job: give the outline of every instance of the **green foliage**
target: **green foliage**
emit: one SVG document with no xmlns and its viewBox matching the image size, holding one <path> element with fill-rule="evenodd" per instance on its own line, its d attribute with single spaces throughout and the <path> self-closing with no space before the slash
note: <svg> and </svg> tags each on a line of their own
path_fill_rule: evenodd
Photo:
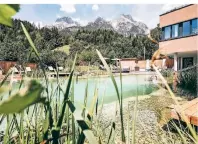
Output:
<svg viewBox="0 0 198 144">
<path fill-rule="evenodd" d="M 4 114 L 17 113 L 21 112 L 23 110 L 33 104 L 40 102 L 44 102 L 45 98 L 41 98 L 41 94 L 43 90 L 43 86 L 35 81 L 31 81 L 29 86 L 28 87 L 28 88 L 21 89 L 21 90 L 12 96 L 10 97 L 6 100 L 1 102 L 0 105 L 0 114 Z"/>
<path fill-rule="evenodd" d="M 140 59 L 143 59 L 144 53 L 144 47 L 145 49 L 145 57 L 146 59 L 150 59 L 152 57 L 152 53 L 156 50 L 157 50 L 158 46 L 149 40 L 147 36 L 136 36 L 124 37 L 124 36 L 109 30 L 102 30 L 98 29 L 100 30 L 78 30 L 74 36 L 75 40 L 70 46 L 70 55 L 73 56 L 78 50 L 79 54 L 80 52 L 78 62 L 82 62 L 84 61 L 86 63 L 90 62 L 90 64 L 96 64 L 100 62 L 98 58 L 95 55 L 95 49 L 98 49 L 102 53 L 104 57 L 107 57 L 111 59 L 116 58 L 123 58 L 136 57 Z M 160 30 L 161 29 L 157 28 L 153 30 L 152 31 L 153 35 L 158 35 Z"/>
<path fill-rule="evenodd" d="M 180 85 L 180 87 L 188 90 L 195 94 L 197 94 L 197 74 L 198 66 L 193 66 L 193 67 L 185 69 L 180 72 L 179 73 L 179 77 L 178 75 L 180 82 L 179 87 Z"/>
<path fill-rule="evenodd" d="M 10 5 L 12 4 L 7 5 L 9 4 L 0 4 L 0 23 L 5 25 L 12 26 L 12 21 L 11 17 L 16 14 L 16 12 L 20 11 L 19 10 L 19 6 L 18 4 Z"/>
<path fill-rule="evenodd" d="M 47 51 L 44 53 L 42 53 L 41 58 L 42 63 L 45 63 L 43 64 L 50 66 L 48 65 L 55 67 L 56 67 L 56 63 L 58 66 L 62 66 L 64 67 L 66 62 L 67 56 L 68 55 L 64 52 L 60 51 Z"/>
<path fill-rule="evenodd" d="M 28 40 L 29 41 L 26 37 L 23 32 L 23 29 L 20 24 L 22 21 L 17 19 L 14 19 L 13 21 L 12 19 L 13 27 L 11 27 L 5 26 L 0 24 L 0 54 L 1 60 L 14 61 L 18 61 L 19 63 L 30 62 L 37 62 L 37 58 L 35 53 L 32 53 L 32 49 L 30 49 L 34 47 L 38 48 L 36 53 L 42 55 L 51 55 L 51 50 L 52 50 L 63 45 L 63 38 L 57 28 L 47 29 L 49 28 L 41 28 L 37 27 L 33 24 L 30 23 L 26 21 L 23 21 L 23 25 L 24 25 L 29 33 L 29 35 L 32 39 L 33 44 L 34 42 L 34 46 L 29 44 Z M 59 58 L 62 59 L 62 57 L 56 57 L 57 59 L 59 62 Z M 52 62 L 47 61 L 45 63 L 50 63 Z M 63 56 L 66 57 L 66 54 Z M 29 59 L 29 55 L 31 56 Z"/>
<path fill-rule="evenodd" d="M 158 23 L 157 27 L 151 30 L 151 37 L 155 40 L 159 42 L 161 38 L 162 32 L 159 24 Z"/>
<path fill-rule="evenodd" d="M 64 45 L 64 46 L 56 48 L 56 49 L 53 50 L 56 51 L 60 51 L 64 52 L 68 55 L 69 55 L 69 51 L 70 47 L 69 45 Z"/>
<path fill-rule="evenodd" d="M 162 69 L 161 74 L 163 75 L 161 76 L 168 77 L 172 77 L 173 76 L 173 72 L 175 72 L 171 69 Z"/>
</svg>

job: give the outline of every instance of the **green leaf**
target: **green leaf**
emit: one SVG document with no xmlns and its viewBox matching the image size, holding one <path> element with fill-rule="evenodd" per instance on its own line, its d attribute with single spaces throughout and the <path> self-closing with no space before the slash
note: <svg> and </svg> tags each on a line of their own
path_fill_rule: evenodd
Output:
<svg viewBox="0 0 198 144">
<path fill-rule="evenodd" d="M 0 4 L 0 23 L 8 26 L 12 26 L 12 21 L 11 17 L 15 15 L 19 10 L 19 6 L 18 4 L 10 5 L 12 4 L 7 5 L 9 4 Z"/>
<path fill-rule="evenodd" d="M 72 68 L 68 81 L 67 88 L 66 86 L 66 91 L 64 95 L 64 98 L 63 103 L 61 108 L 61 112 L 57 123 L 57 127 L 61 128 L 60 127 L 62 126 L 64 115 L 66 108 L 66 101 L 67 101 L 69 97 L 70 91 L 72 80 L 73 75 L 74 73 L 74 69 L 77 57 L 77 55 L 76 53 Z"/>
<path fill-rule="evenodd" d="M 20 5 L 18 4 L 7 4 L 11 7 L 17 12 L 20 10 Z"/>
<path fill-rule="evenodd" d="M 92 132 L 88 125 L 80 114 L 77 112 L 75 107 L 71 101 L 70 100 L 68 101 L 67 102 L 71 112 L 75 119 L 82 132 L 80 136 L 80 140 L 77 141 L 80 143 L 84 143 L 84 136 L 86 137 L 90 144 L 96 144 L 98 143 L 95 136 L 94 137 L 93 130 Z"/>
<path fill-rule="evenodd" d="M 37 82 L 33 80 L 32 82 L 31 80 L 29 87 L 24 89 L 22 89 L 17 93 L 12 96 L 6 100 L 0 103 L 0 114 L 3 114 L 18 113 L 20 112 L 31 105 L 39 102 L 43 102 L 45 99 L 46 98 L 41 98 L 41 93 L 43 90 L 43 89 L 42 85 Z"/>
<path fill-rule="evenodd" d="M 103 64 L 110 76 L 113 83 L 114 87 L 116 91 L 119 104 L 120 106 L 120 96 L 117 84 L 113 75 L 109 67 L 101 53 L 96 49 L 98 55 Z"/>
<path fill-rule="evenodd" d="M 35 53 L 38 59 L 40 60 L 39 54 L 31 38 L 24 25 L 23 24 L 22 22 L 21 24 L 22 28 L 28 40 L 30 45 L 31 45 L 32 49 Z"/>
</svg>

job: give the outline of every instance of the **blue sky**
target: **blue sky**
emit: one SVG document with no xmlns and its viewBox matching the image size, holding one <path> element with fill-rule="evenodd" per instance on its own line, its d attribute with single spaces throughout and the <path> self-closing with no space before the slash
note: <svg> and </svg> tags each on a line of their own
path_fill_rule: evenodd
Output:
<svg viewBox="0 0 198 144">
<path fill-rule="evenodd" d="M 106 5 L 79 4 L 73 5 L 75 4 L 69 4 L 71 5 L 65 4 L 28 4 L 24 5 L 21 5 L 21 7 L 20 12 L 15 15 L 14 18 L 20 18 L 21 20 L 25 20 L 36 23 L 40 23 L 41 25 L 45 25 L 52 24 L 57 18 L 65 16 L 68 16 L 79 22 L 84 25 L 88 22 L 90 21 L 94 21 L 99 15 L 107 20 L 110 20 L 117 17 L 122 14 L 130 14 L 136 20 L 144 22 L 150 28 L 154 28 L 159 22 L 159 14 L 172 8 L 178 5 L 174 5 L 170 4 L 160 5 L 145 4 L 143 5 L 139 4 L 125 5 L 106 4 Z"/>
</svg>

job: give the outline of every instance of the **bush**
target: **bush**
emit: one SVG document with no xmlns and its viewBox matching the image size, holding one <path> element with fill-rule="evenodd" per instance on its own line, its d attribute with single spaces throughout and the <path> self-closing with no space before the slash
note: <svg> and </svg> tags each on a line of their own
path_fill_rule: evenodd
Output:
<svg viewBox="0 0 198 144">
<path fill-rule="evenodd" d="M 173 75 L 173 70 L 171 69 L 162 69 L 161 73 L 163 77 L 172 77 Z"/>
<path fill-rule="evenodd" d="M 179 87 L 183 88 L 184 89 L 188 90 L 193 93 L 197 93 L 197 74 L 198 66 L 195 66 L 188 68 L 181 71 L 180 71 L 178 76 L 180 81 Z"/>
</svg>

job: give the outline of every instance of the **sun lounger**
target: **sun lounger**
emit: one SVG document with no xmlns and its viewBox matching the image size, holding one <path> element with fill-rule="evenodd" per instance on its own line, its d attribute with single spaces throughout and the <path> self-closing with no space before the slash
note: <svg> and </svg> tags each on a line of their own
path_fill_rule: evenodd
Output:
<svg viewBox="0 0 198 144">
<path fill-rule="evenodd" d="M 15 73 L 19 73 L 18 69 L 15 67 L 13 67 L 14 74 Z"/>
<path fill-rule="evenodd" d="M 123 73 L 129 73 L 130 72 L 130 68 L 128 67 L 123 67 L 122 70 Z"/>
<path fill-rule="evenodd" d="M 62 67 L 58 67 L 58 70 L 61 71 L 65 68 Z"/>
<path fill-rule="evenodd" d="M 31 68 L 30 67 L 26 67 L 25 70 L 27 72 L 31 72 Z"/>
<path fill-rule="evenodd" d="M 102 65 L 100 65 L 99 68 L 101 70 L 106 70 L 104 66 Z"/>
<path fill-rule="evenodd" d="M 53 67 L 52 66 L 48 66 L 48 70 L 50 71 L 54 71 Z"/>
</svg>

